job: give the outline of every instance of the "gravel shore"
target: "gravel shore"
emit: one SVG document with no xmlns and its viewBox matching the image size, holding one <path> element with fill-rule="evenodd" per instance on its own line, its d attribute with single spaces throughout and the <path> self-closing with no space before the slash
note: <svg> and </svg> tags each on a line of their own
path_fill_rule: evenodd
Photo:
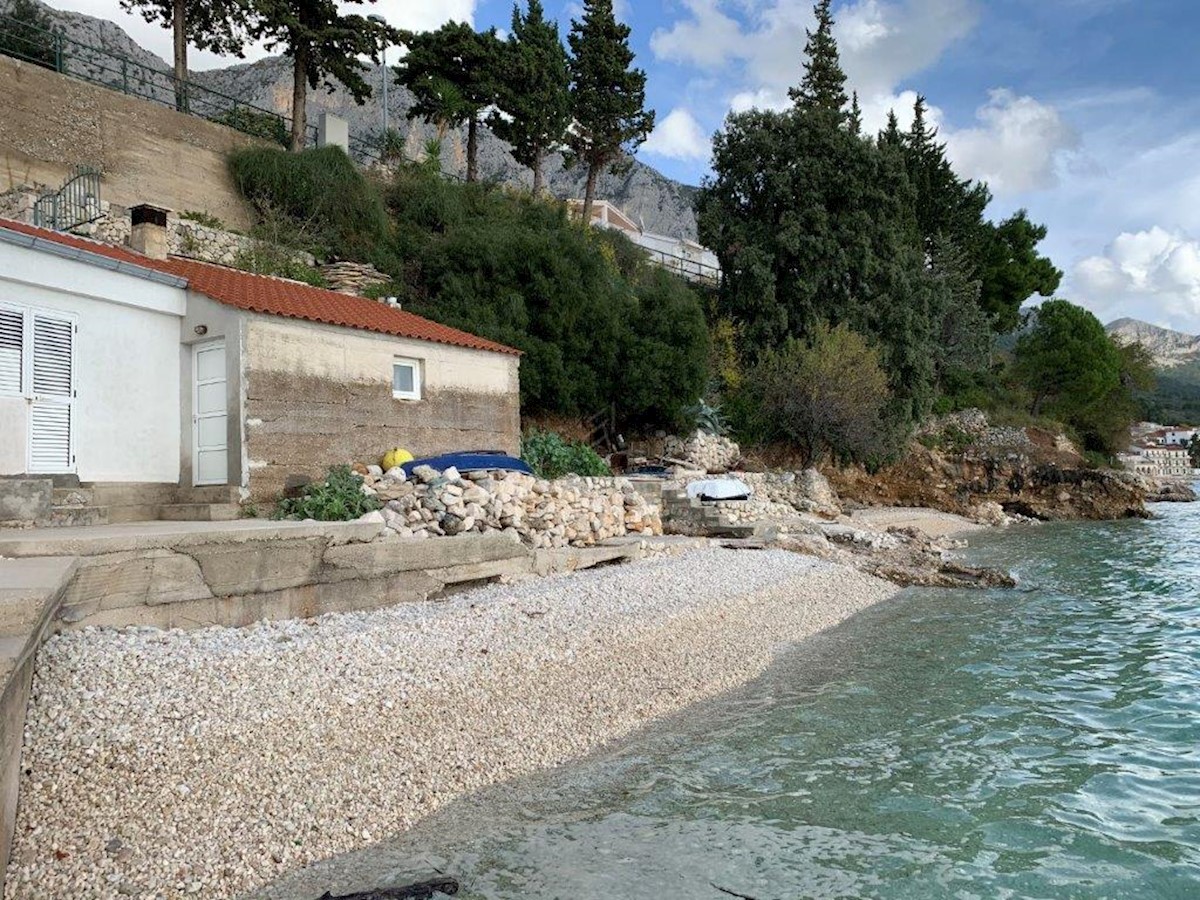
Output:
<svg viewBox="0 0 1200 900">
<path fill-rule="evenodd" d="M 91 629 L 55 636 L 41 649 L 25 740 L 20 806 L 6 898 L 237 896 L 311 861 L 364 846 L 398 832 L 448 801 L 481 786 L 577 758 L 665 713 L 736 686 L 763 672 L 779 645 L 811 635 L 895 593 L 894 586 L 850 569 L 787 552 L 705 549 L 681 556 L 466 592 L 446 601 L 233 629 L 175 632 Z"/>
</svg>

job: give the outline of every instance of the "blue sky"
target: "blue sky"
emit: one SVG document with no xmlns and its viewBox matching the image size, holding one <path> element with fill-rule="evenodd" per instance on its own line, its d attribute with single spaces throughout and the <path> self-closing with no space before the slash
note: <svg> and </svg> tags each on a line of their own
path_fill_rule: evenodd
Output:
<svg viewBox="0 0 1200 900">
<path fill-rule="evenodd" d="M 998 217 L 1024 206 L 1051 230 L 1044 248 L 1067 274 L 1060 295 L 1091 308 L 1104 320 L 1129 315 L 1200 334 L 1200 56 L 1196 52 L 1200 5 L 1192 0 L 834 0 L 837 34 L 852 87 L 859 89 L 869 125 L 878 126 L 893 105 L 905 120 L 916 91 L 926 95 L 958 170 L 989 182 L 996 196 L 992 211 Z M 648 72 L 648 103 L 658 111 L 658 127 L 638 157 L 675 178 L 697 184 L 708 171 L 709 139 L 731 109 L 780 105 L 799 76 L 805 28 L 812 24 L 812 0 L 617 0 L 618 14 L 632 26 L 637 63 Z M 512 0 L 380 0 L 375 9 L 401 27 L 433 27 L 450 18 L 507 28 Z M 169 55 L 169 35 L 121 14 L 116 0 L 51 0 L 53 4 L 115 19 L 152 50 Z M 570 0 L 543 0 L 548 12 L 559 17 L 564 35 L 580 5 Z M 201 67 L 224 62 L 199 56 Z"/>
</svg>

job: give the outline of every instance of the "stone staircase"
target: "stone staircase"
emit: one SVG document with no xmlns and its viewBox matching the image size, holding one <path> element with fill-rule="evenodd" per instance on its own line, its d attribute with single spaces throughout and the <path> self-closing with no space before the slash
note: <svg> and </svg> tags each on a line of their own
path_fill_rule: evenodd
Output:
<svg viewBox="0 0 1200 900">
<path fill-rule="evenodd" d="M 160 483 L 81 482 L 73 476 L 53 476 L 44 478 L 26 477 L 0 480 L 0 527 L 19 526 L 65 527 L 161 520 L 178 521 L 229 521 L 239 518 L 239 489 L 228 485 L 192 488 Z"/>
<path fill-rule="evenodd" d="M 688 496 L 685 489 L 672 482 L 666 482 L 660 489 L 661 512 L 665 532 L 697 536 L 739 538 L 757 538 L 772 537 L 772 526 L 762 523 L 734 523 L 727 520 L 719 507 Z"/>
</svg>

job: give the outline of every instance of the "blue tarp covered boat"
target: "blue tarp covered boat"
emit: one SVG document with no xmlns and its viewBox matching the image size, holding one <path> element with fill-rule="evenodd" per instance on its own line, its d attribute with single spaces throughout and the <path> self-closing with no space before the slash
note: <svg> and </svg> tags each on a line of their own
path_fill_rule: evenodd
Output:
<svg viewBox="0 0 1200 900">
<path fill-rule="evenodd" d="M 457 469 L 460 473 L 475 471 L 502 470 L 519 472 L 532 475 L 533 471 L 527 463 L 520 459 L 508 455 L 500 451 L 467 451 L 447 454 L 428 458 L 416 459 L 401 465 L 406 476 L 411 476 L 415 467 L 426 465 L 440 472 L 452 467 Z"/>
</svg>

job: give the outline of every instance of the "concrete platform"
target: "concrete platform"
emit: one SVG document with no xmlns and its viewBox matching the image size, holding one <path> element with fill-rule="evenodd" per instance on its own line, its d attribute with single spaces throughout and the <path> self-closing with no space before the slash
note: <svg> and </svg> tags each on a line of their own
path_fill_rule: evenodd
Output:
<svg viewBox="0 0 1200 900">
<path fill-rule="evenodd" d="M 190 521 L 158 521 L 82 526 L 68 529 L 40 528 L 0 531 L 0 557 L 68 556 L 91 556 L 110 553 L 180 547 L 206 543 L 236 543 L 252 541 L 322 536 L 344 541 L 369 541 L 382 534 L 385 528 L 380 524 L 349 522 L 305 522 L 243 519 L 228 522 Z"/>
</svg>

